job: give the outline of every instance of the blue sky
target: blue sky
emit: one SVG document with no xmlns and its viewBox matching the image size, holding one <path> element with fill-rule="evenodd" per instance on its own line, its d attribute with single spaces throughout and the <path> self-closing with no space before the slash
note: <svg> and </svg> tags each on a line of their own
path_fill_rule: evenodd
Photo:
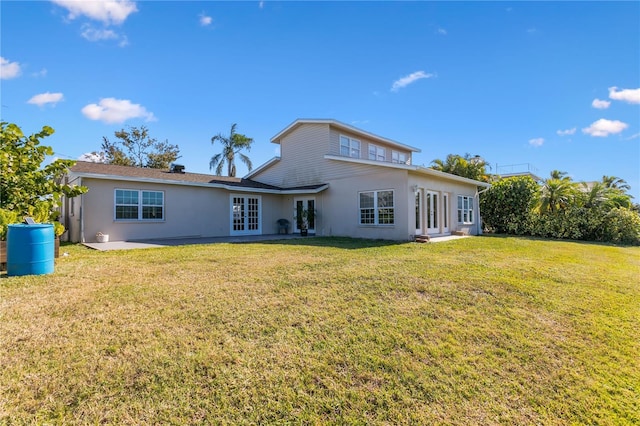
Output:
<svg viewBox="0 0 640 426">
<path fill-rule="evenodd" d="M 599 180 L 604 174 L 618 176 L 632 184 L 632 194 L 640 201 L 640 2 L 260 2 L 82 1 L 61 0 L 49 2 L 1 1 L 1 118 L 32 133 L 49 124 L 57 132 L 43 143 L 53 146 L 58 158 L 74 158 L 99 149 L 102 139 L 127 126 L 147 125 L 153 137 L 178 145 L 187 171 L 209 173 L 209 160 L 220 148 L 209 143 L 212 135 L 228 132 L 232 123 L 255 141 L 249 155 L 256 167 L 274 156 L 279 148 L 268 140 L 297 118 L 332 118 L 423 150 L 414 156 L 414 164 L 427 164 L 450 153 L 480 155 L 495 167 L 530 162 L 544 178 L 554 169 L 566 171 L 574 180 Z M 238 163 L 239 176 L 247 171 Z"/>
</svg>

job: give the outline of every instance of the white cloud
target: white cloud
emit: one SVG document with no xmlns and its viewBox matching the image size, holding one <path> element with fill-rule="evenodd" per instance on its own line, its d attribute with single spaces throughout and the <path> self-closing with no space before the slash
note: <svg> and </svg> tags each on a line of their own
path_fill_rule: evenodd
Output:
<svg viewBox="0 0 640 426">
<path fill-rule="evenodd" d="M 264 7 L 265 2 L 263 1 L 259 1 L 259 8 L 261 9 L 265 8 Z"/>
<path fill-rule="evenodd" d="M 442 28 L 438 28 L 436 32 L 441 35 L 447 35 L 447 33 L 446 29 Z"/>
<path fill-rule="evenodd" d="M 90 41 L 94 41 L 114 39 L 118 39 L 119 35 L 115 31 L 108 29 L 97 29 L 88 24 L 82 26 L 82 37 Z"/>
<path fill-rule="evenodd" d="M 47 74 L 47 70 L 48 69 L 44 68 L 38 72 L 35 72 L 31 74 L 34 77 L 45 77 Z"/>
<path fill-rule="evenodd" d="M 624 139 L 625 140 L 632 140 L 638 138 L 640 138 L 640 133 L 635 133 L 637 134 L 634 134 Z"/>
<path fill-rule="evenodd" d="M 609 87 L 609 98 L 611 99 L 624 101 L 628 103 L 640 104 L 640 88 L 636 89 L 623 89 L 618 91 L 618 87 Z"/>
<path fill-rule="evenodd" d="M 121 47 L 127 46 L 129 44 L 126 35 L 120 34 L 110 29 L 106 28 L 98 29 L 94 27 L 90 24 L 83 24 L 82 29 L 81 36 L 87 40 L 93 42 L 105 40 L 114 40 L 118 41 L 118 46 Z"/>
<path fill-rule="evenodd" d="M 599 119 L 588 127 L 582 129 L 582 133 L 588 134 L 595 137 L 606 137 L 612 134 L 616 134 L 621 132 L 629 126 L 626 123 L 616 120 Z"/>
<path fill-rule="evenodd" d="M 200 17 L 199 22 L 201 26 L 207 26 L 211 24 L 212 22 L 212 17 L 208 16 L 203 13 L 198 16 Z"/>
<path fill-rule="evenodd" d="M 592 107 L 599 109 L 606 109 L 610 106 L 611 102 L 610 101 L 602 100 L 595 98 L 592 103 Z"/>
<path fill-rule="evenodd" d="M 559 136 L 574 135 L 577 129 L 574 126 L 574 128 L 563 130 L 559 130 L 556 132 Z"/>
<path fill-rule="evenodd" d="M 113 0 L 91 1 L 67 0 L 51 0 L 56 4 L 68 10 L 69 12 L 68 18 L 72 20 L 80 16 L 85 16 L 94 20 L 100 21 L 106 24 L 121 24 L 127 19 L 129 15 L 137 11 L 136 3 L 129 0 Z"/>
<path fill-rule="evenodd" d="M 9 79 L 17 77 L 21 74 L 21 70 L 19 62 L 11 62 L 3 57 L 0 57 L 0 79 Z"/>
<path fill-rule="evenodd" d="M 109 124 L 116 123 L 121 123 L 132 118 L 143 118 L 147 121 L 155 121 L 156 119 L 153 113 L 149 112 L 141 105 L 132 103 L 128 100 L 121 100 L 113 98 L 104 98 L 97 104 L 89 104 L 82 108 L 82 113 L 88 118 L 92 120 L 99 120 Z"/>
<path fill-rule="evenodd" d="M 77 160 L 82 161 L 97 163 L 105 163 L 106 161 L 105 156 L 104 158 L 104 153 L 92 152 L 88 153 L 84 153 L 80 156 L 79 156 Z"/>
<path fill-rule="evenodd" d="M 391 91 L 397 91 L 401 88 L 403 88 L 411 84 L 420 79 L 428 78 L 432 78 L 436 76 L 434 73 L 426 73 L 423 71 L 417 71 L 412 73 L 393 82 L 391 89 Z"/>
<path fill-rule="evenodd" d="M 54 105 L 64 99 L 62 93 L 53 93 L 47 92 L 40 94 L 36 95 L 27 101 L 27 103 L 37 105 L 41 107 L 47 104 L 52 104 Z"/>
<path fill-rule="evenodd" d="M 529 144 L 535 147 L 538 147 L 543 145 L 544 143 L 544 138 L 534 138 L 529 140 Z"/>
</svg>

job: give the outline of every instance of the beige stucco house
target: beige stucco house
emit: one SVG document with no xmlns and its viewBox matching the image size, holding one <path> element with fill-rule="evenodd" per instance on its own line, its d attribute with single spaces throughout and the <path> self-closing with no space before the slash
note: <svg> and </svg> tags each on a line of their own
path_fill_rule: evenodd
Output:
<svg viewBox="0 0 640 426">
<path fill-rule="evenodd" d="M 184 172 L 178 168 L 168 171 L 81 162 L 72 167 L 67 177 L 68 182 L 87 186 L 90 190 L 78 198 L 64 201 L 63 214 L 70 241 L 94 242 L 98 233 L 109 234 L 111 241 L 168 238 L 274 234 L 279 232 L 278 219 L 287 219 L 291 222 L 290 233 L 299 233 L 296 211 L 302 208 L 312 209 L 317 213 L 309 226 L 309 233 L 322 236 L 344 236 L 379 239 L 412 240 L 418 235 L 446 235 L 456 232 L 476 235 L 480 230 L 478 191 L 489 184 L 412 165 L 412 155 L 420 150 L 331 119 L 298 119 L 274 136 L 270 142 L 280 145 L 280 155 L 255 169 L 242 179 Z"/>
</svg>

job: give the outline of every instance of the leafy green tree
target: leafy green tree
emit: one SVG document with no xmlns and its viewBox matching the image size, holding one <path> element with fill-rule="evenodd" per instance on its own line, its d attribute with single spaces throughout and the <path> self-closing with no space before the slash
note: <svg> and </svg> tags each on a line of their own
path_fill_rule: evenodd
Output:
<svg viewBox="0 0 640 426">
<path fill-rule="evenodd" d="M 539 207 L 541 213 L 554 213 L 570 205 L 576 192 L 576 184 L 568 177 L 567 177 L 565 172 L 555 170 L 551 172 L 551 178 L 544 180 L 544 181 L 541 191 Z"/>
<path fill-rule="evenodd" d="M 539 187 L 530 176 L 517 176 L 504 179 L 493 183 L 491 188 L 480 195 L 480 206 L 483 222 L 485 227 L 498 233 L 506 233 L 518 235 L 525 235 L 531 232 L 531 225 L 533 210 L 536 205 L 539 192 Z"/>
<path fill-rule="evenodd" d="M 479 181 L 486 182 L 490 182 L 490 177 L 487 171 L 488 164 L 485 160 L 478 156 L 472 156 L 468 153 L 463 156 L 453 154 L 449 154 L 444 161 L 440 159 L 433 160 L 430 167 L 435 170 L 460 176 Z"/>
<path fill-rule="evenodd" d="M 44 207 L 50 212 L 51 220 L 55 219 L 54 210 L 58 205 L 63 195 L 70 198 L 85 193 L 88 188 L 80 186 L 62 183 L 62 178 L 76 161 L 58 159 L 46 165 L 42 166 L 47 156 L 54 155 L 53 149 L 48 146 L 41 145 L 39 141 L 55 132 L 50 126 L 44 126 L 40 132 L 27 137 L 16 124 L 0 122 L 0 170 L 2 174 L 0 181 L 0 208 L 8 210 L 16 214 L 20 217 L 31 214 L 36 210 L 40 211 Z"/>
<path fill-rule="evenodd" d="M 103 142 L 101 146 L 102 152 L 107 164 L 163 169 L 168 169 L 171 163 L 175 162 L 179 157 L 179 146 L 170 144 L 167 140 L 162 142 L 154 138 L 150 137 L 148 128 L 144 125 L 138 128 L 129 126 L 128 130 L 123 129 L 114 133 L 117 139 L 112 142 L 107 137 L 103 137 Z"/>
<path fill-rule="evenodd" d="M 250 172 L 252 169 L 252 163 L 248 156 L 240 152 L 243 150 L 249 151 L 254 140 L 242 134 L 236 133 L 237 124 L 233 123 L 228 137 L 220 133 L 210 139 L 213 145 L 217 141 L 222 144 L 222 151 L 211 158 L 209 166 L 211 170 L 215 168 L 216 175 L 221 175 L 225 164 L 227 165 L 227 176 L 236 177 L 236 171 L 235 160 L 236 154 L 247 167 Z"/>
</svg>

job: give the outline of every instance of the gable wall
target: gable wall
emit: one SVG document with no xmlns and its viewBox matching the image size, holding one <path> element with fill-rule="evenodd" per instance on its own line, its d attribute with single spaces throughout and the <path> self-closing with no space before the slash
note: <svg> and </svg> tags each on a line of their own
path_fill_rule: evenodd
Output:
<svg viewBox="0 0 640 426">
<path fill-rule="evenodd" d="M 305 124 L 295 129 L 280 142 L 281 159 L 269 168 L 252 177 L 251 179 L 264 183 L 281 187 L 287 187 L 318 184 L 323 183 L 323 170 L 321 161 L 328 150 L 329 125 L 324 124 Z"/>
<path fill-rule="evenodd" d="M 280 160 L 265 170 L 253 176 L 251 179 L 268 184 L 283 187 L 288 187 L 326 183 L 333 179 L 338 179 L 355 176 L 361 176 L 379 173 L 384 173 L 387 169 L 382 169 L 374 165 L 360 164 L 332 160 L 323 158 L 326 154 L 340 156 L 340 145 L 339 138 L 341 134 L 359 139 L 361 143 L 361 159 L 368 159 L 368 145 L 371 141 L 343 131 L 331 128 L 329 124 L 318 124 L 306 123 L 293 130 L 281 140 L 281 156 Z M 385 153 L 389 162 L 391 161 L 391 148 L 382 144 L 376 144 L 386 148 Z M 410 151 L 397 150 L 405 153 L 410 156 Z"/>
</svg>

